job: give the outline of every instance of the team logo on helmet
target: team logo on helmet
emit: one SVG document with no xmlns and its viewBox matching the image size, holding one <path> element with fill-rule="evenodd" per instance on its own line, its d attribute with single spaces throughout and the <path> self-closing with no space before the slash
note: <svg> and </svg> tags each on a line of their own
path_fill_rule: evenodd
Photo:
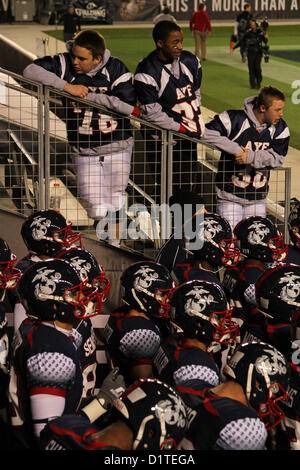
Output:
<svg viewBox="0 0 300 470">
<path fill-rule="evenodd" d="M 153 281 L 157 280 L 159 278 L 159 274 L 149 267 L 141 267 L 136 273 L 136 277 L 134 280 L 134 288 L 137 290 L 147 289 L 148 288 L 152 285 Z"/>
<path fill-rule="evenodd" d="M 248 240 L 250 244 L 255 245 L 262 242 L 265 236 L 270 233 L 270 229 L 264 224 L 258 221 L 254 221 L 249 227 L 250 233 L 249 231 Z"/>
<path fill-rule="evenodd" d="M 169 425 L 175 425 L 183 429 L 186 425 L 186 410 L 184 406 L 182 401 L 176 396 L 169 393 L 168 395 L 169 399 L 165 399 L 158 402 L 155 408 L 155 415 L 159 420 L 162 414 L 164 415 L 164 421 Z"/>
<path fill-rule="evenodd" d="M 80 259 L 79 256 L 75 256 L 75 257 L 70 259 L 70 262 L 80 274 L 81 279 L 84 280 L 88 277 L 88 275 L 92 267 L 91 263 L 90 263 L 84 259 Z"/>
<path fill-rule="evenodd" d="M 223 230 L 222 227 L 218 221 L 213 218 L 207 217 L 205 218 L 204 227 L 204 239 L 208 241 L 209 241 L 215 238 L 215 236 Z"/>
<path fill-rule="evenodd" d="M 42 216 L 38 216 L 33 219 L 33 221 L 30 226 L 32 229 L 32 236 L 34 240 L 42 240 L 46 234 L 47 232 L 48 227 L 51 225 L 51 221 Z"/>
<path fill-rule="evenodd" d="M 35 286 L 34 289 L 35 296 L 40 299 L 43 300 L 47 299 L 47 297 L 55 292 L 56 288 L 56 284 L 62 277 L 61 273 L 55 272 L 55 269 L 50 269 L 46 267 L 43 267 L 38 270 L 36 275 L 33 279 L 32 283 L 38 281 Z"/>
<path fill-rule="evenodd" d="M 266 348 L 265 351 L 266 354 L 264 354 L 256 360 L 255 365 L 256 371 L 260 374 L 265 377 L 266 375 L 271 376 L 278 374 L 283 375 L 287 373 L 286 361 L 283 356 L 278 350 L 269 348 L 271 349 Z"/>
<path fill-rule="evenodd" d="M 288 303 L 292 303 L 293 302 L 297 299 L 300 294 L 300 277 L 296 275 L 291 272 L 287 272 L 284 277 L 280 278 L 279 284 L 281 284 L 285 283 L 285 286 L 281 289 L 280 294 L 280 299 Z"/>
<path fill-rule="evenodd" d="M 217 303 L 212 294 L 207 290 L 200 286 L 196 286 L 188 293 L 187 300 L 184 307 L 187 314 L 191 316 L 198 312 L 202 312 L 208 307 L 206 306 L 213 303 Z"/>
</svg>

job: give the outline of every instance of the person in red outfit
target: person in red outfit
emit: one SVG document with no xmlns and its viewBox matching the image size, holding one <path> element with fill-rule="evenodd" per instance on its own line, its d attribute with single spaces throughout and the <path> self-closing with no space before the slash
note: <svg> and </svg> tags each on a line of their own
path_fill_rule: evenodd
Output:
<svg viewBox="0 0 300 470">
<path fill-rule="evenodd" d="M 211 25 L 208 13 L 204 9 L 204 4 L 200 3 L 198 10 L 194 11 L 190 19 L 190 30 L 193 32 L 195 41 L 195 54 L 199 59 L 206 60 L 206 40 L 207 36 L 211 34 Z M 200 48 L 201 50 L 201 57 L 200 54 Z"/>
</svg>

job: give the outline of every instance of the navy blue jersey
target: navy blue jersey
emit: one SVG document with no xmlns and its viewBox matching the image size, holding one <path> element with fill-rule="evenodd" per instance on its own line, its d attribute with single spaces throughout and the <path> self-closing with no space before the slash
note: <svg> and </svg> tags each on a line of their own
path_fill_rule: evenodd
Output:
<svg viewBox="0 0 300 470">
<path fill-rule="evenodd" d="M 120 450 L 118 447 L 112 446 L 106 443 L 97 442 L 93 442 L 91 438 L 91 434 L 97 433 L 100 429 L 90 423 L 88 419 L 80 415 L 72 414 L 67 414 L 53 420 L 45 427 L 41 433 L 40 442 L 40 446 L 42 450 L 48 450 L 52 451 L 63 450 L 89 451 L 100 450 Z"/>
<path fill-rule="evenodd" d="M 34 442 L 30 398 L 34 395 L 44 394 L 63 397 L 65 401 L 64 413 L 76 412 L 82 398 L 83 381 L 80 363 L 79 349 L 82 339 L 81 335 L 71 329 L 68 336 L 50 325 L 24 320 L 13 340 L 9 389 L 10 415 L 13 428 L 21 440 L 25 438 L 30 446 Z"/>
<path fill-rule="evenodd" d="M 172 386 L 181 385 L 187 387 L 196 387 L 200 389 L 209 387 L 213 387 L 219 384 L 220 379 L 218 366 L 208 353 L 184 340 L 176 340 L 175 338 L 163 342 L 157 352 L 153 360 L 153 372 L 155 376 L 163 381 L 168 383 Z"/>
<path fill-rule="evenodd" d="M 193 444 L 196 450 L 264 450 L 267 438 L 267 432 L 264 425 L 255 410 L 234 399 L 218 396 L 207 389 L 199 392 L 197 404 L 190 413 L 191 420 L 187 437 Z M 189 404 L 192 393 L 189 389 L 179 388 L 178 386 L 178 390 L 187 404 Z"/>
<path fill-rule="evenodd" d="M 232 317 L 239 325 L 240 333 L 240 342 L 249 342 L 254 340 L 261 341 L 266 339 L 266 330 L 265 317 L 258 312 L 255 295 L 255 283 L 259 276 L 263 273 L 265 269 L 254 265 L 240 263 L 236 266 L 227 268 L 223 277 L 222 284 L 227 297 L 233 310 Z"/>
<path fill-rule="evenodd" d="M 115 312 L 111 314 L 103 332 L 103 337 L 107 351 L 114 366 L 120 367 L 120 372 L 124 377 L 126 383 L 130 385 L 131 381 L 130 372 L 130 367 L 136 365 L 151 364 L 154 356 L 161 343 L 162 336 L 159 328 L 153 321 L 142 316 L 131 315 L 130 312 Z"/>
<path fill-rule="evenodd" d="M 185 249 L 185 244 L 184 240 L 180 238 L 176 238 L 174 233 L 165 243 L 159 251 L 156 258 L 156 262 L 165 266 L 172 274 L 177 284 L 180 284 L 192 280 L 201 279 L 220 284 L 220 280 L 217 273 L 212 272 L 199 268 L 195 268 L 193 265 L 193 261 L 192 256 L 189 251 Z"/>
<path fill-rule="evenodd" d="M 72 64 L 71 56 L 68 52 L 51 57 L 49 56 L 35 60 L 34 64 L 46 70 L 55 74 L 59 78 L 75 85 L 85 85 L 93 95 L 89 95 L 88 100 L 92 97 L 94 101 L 98 102 L 94 95 L 105 95 L 111 98 L 110 102 L 114 105 L 112 109 L 121 113 L 125 103 L 134 106 L 136 102 L 136 95 L 132 83 L 132 78 L 131 74 L 123 62 L 112 56 L 106 51 L 104 58 L 100 63 L 96 74 L 75 74 Z M 87 107 L 80 104 L 75 107 L 71 99 L 63 99 L 66 110 L 68 140 L 71 145 L 77 148 L 96 148 L 111 144 L 113 142 L 124 141 L 132 136 L 130 121 L 126 118 L 108 115 L 98 109 L 91 107 Z M 39 82 L 39 76 L 31 77 Z"/>
<path fill-rule="evenodd" d="M 156 51 L 152 51 L 149 55 L 140 61 L 135 72 L 134 79 L 134 85 L 141 107 L 143 119 L 154 123 L 165 129 L 183 132 L 188 135 L 196 138 L 201 136 L 204 130 L 204 126 L 201 114 L 200 103 L 200 88 L 202 77 L 201 65 L 199 60 L 193 53 L 183 50 L 179 59 L 169 63 L 164 63 L 158 59 Z"/>
<path fill-rule="evenodd" d="M 252 118 L 249 117 L 253 111 L 253 104 L 249 97 L 245 102 L 245 106 L 244 110 L 229 110 L 215 116 L 213 120 L 206 124 L 206 128 L 210 131 L 215 131 L 219 138 L 212 142 L 218 147 L 218 141 L 222 142 L 222 137 L 226 137 L 231 144 L 234 143 L 240 145 L 240 152 L 229 153 L 232 146 L 228 144 L 228 150 L 225 145 L 219 147 L 222 151 L 218 165 L 218 169 L 216 177 L 216 185 L 219 190 L 237 197 L 248 200 L 260 200 L 265 199 L 268 193 L 268 185 L 270 173 L 270 168 L 274 168 L 282 165 L 284 158 L 287 154 L 289 142 L 289 130 L 284 120 L 280 119 L 278 123 L 274 125 L 270 125 L 259 128 Z M 247 165 L 241 165 L 236 162 L 234 153 L 242 153 L 241 147 L 245 147 L 248 151 L 247 161 Z"/>
</svg>

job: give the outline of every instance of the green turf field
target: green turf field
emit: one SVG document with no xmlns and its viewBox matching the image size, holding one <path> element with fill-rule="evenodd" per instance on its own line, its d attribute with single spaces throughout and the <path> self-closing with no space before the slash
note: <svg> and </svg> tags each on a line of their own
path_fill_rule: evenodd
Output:
<svg viewBox="0 0 300 470">
<path fill-rule="evenodd" d="M 204 106 L 218 113 L 226 109 L 242 107 L 244 98 L 253 94 L 249 86 L 249 78 L 247 64 L 242 63 L 238 49 L 231 55 L 229 48 L 229 38 L 233 31 L 233 27 L 214 27 L 208 40 L 207 61 L 203 63 L 203 79 L 201 88 L 202 102 Z M 300 104 L 296 104 L 300 97 L 300 25 L 271 25 L 268 32 L 269 36 L 270 56 L 269 63 L 262 63 L 263 73 L 262 87 L 270 84 L 281 89 L 286 94 L 286 101 L 284 117 L 290 129 L 291 137 L 290 146 L 300 149 Z M 97 29 L 105 36 L 107 46 L 111 53 L 124 61 L 133 74 L 138 61 L 154 48 L 154 43 L 151 36 L 151 28 L 121 28 L 104 26 Z M 184 40 L 184 48 L 193 51 L 194 47 L 193 38 L 188 28 L 183 28 Z M 63 41 L 62 31 L 46 31 L 44 32 L 56 36 Z"/>
</svg>

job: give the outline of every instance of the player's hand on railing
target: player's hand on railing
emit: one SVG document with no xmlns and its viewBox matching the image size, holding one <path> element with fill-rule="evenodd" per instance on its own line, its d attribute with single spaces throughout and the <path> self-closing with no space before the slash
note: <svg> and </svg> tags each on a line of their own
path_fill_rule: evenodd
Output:
<svg viewBox="0 0 300 470">
<path fill-rule="evenodd" d="M 243 152 L 239 154 L 235 154 L 236 163 L 243 165 L 245 165 L 247 162 L 247 155 L 248 151 L 245 147 L 241 146 L 241 147 L 243 150 Z"/>
<path fill-rule="evenodd" d="M 65 86 L 64 91 L 74 96 L 76 96 L 80 98 L 87 98 L 88 93 L 88 89 L 87 87 L 83 85 L 79 85 L 67 83 Z"/>
</svg>

